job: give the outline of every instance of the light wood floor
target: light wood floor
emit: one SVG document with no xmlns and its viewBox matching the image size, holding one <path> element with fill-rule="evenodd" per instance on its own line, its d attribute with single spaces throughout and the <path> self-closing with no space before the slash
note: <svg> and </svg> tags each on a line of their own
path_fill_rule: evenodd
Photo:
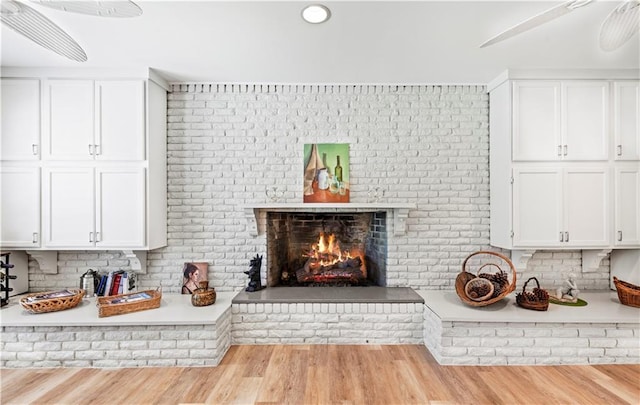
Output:
<svg viewBox="0 0 640 405">
<path fill-rule="evenodd" d="M 640 365 L 550 366 L 439 366 L 423 346 L 412 345 L 388 346 L 313 345 L 309 346 L 233 346 L 218 367 L 203 368 L 67 369 L 0 369 L 1 385 L 0 404 L 182 404 L 186 403 L 243 404 L 474 404 L 640 404 Z"/>
</svg>

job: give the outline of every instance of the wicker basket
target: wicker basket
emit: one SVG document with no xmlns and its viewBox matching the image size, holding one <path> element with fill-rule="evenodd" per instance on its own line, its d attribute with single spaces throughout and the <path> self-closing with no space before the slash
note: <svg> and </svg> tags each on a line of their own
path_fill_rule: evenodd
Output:
<svg viewBox="0 0 640 405">
<path fill-rule="evenodd" d="M 104 317 L 118 315 L 145 310 L 159 308 L 162 295 L 160 290 L 146 290 L 141 292 L 102 297 L 98 297 L 96 304 L 98 308 L 98 317 Z M 150 298 L 133 300 L 143 294 L 147 294 Z"/>
<path fill-rule="evenodd" d="M 543 289 L 541 289 L 537 278 L 532 277 L 527 280 L 523 286 L 522 292 L 516 294 L 516 302 L 518 306 L 527 309 L 541 311 L 547 311 L 549 304 L 549 294 Z M 527 285 L 532 279 L 537 283 L 532 292 L 526 291 Z"/>
<path fill-rule="evenodd" d="M 478 251 L 467 256 L 462 265 L 462 272 L 458 274 L 455 284 L 456 291 L 461 301 L 468 305 L 476 307 L 488 306 L 502 300 L 505 296 L 514 291 L 516 280 L 516 270 L 510 259 L 499 253 L 491 251 Z M 510 282 L 498 293 L 494 293 L 492 297 L 481 301 L 475 301 L 467 295 L 465 289 L 467 284 L 478 277 L 489 268 L 491 268 L 506 273 Z M 474 273 L 471 263 L 472 259 L 482 261 L 485 256 L 493 256 L 492 259 L 496 258 L 500 259 L 500 264 L 492 263 L 482 263 Z"/>
<path fill-rule="evenodd" d="M 484 301 L 490 299 L 493 295 L 495 287 L 489 280 L 479 277 L 475 277 L 467 282 L 465 286 L 465 293 L 467 297 L 472 300 L 477 302 Z M 476 291 L 487 291 L 484 293 L 476 293 Z"/>
<path fill-rule="evenodd" d="M 69 309 L 77 306 L 85 295 L 85 290 L 81 289 L 69 289 L 62 291 L 52 291 L 29 294 L 20 299 L 20 303 L 24 309 L 33 314 L 53 312 Z M 62 292 L 66 292 L 68 291 L 73 295 L 54 296 Z M 51 298 L 44 298 L 44 297 L 52 296 Z"/>
<path fill-rule="evenodd" d="M 623 281 L 614 276 L 613 278 L 614 284 L 616 288 L 618 297 L 621 304 L 629 306 L 636 307 L 640 308 L 640 286 L 635 285 L 628 282 Z"/>
</svg>

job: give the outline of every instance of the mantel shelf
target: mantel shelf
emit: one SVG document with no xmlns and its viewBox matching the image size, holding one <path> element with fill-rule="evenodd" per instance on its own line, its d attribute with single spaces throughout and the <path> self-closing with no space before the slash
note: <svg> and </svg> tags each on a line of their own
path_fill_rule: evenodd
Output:
<svg viewBox="0 0 640 405">
<path fill-rule="evenodd" d="M 326 203 L 261 203 L 244 206 L 245 217 L 250 235 L 253 236 L 258 236 L 258 217 L 261 210 L 267 212 L 297 212 L 301 213 L 306 212 L 366 212 L 391 211 L 393 216 L 394 230 L 394 235 L 398 236 L 406 234 L 406 220 L 410 209 L 416 209 L 415 204 L 409 203 L 340 203 L 336 204 Z"/>
</svg>

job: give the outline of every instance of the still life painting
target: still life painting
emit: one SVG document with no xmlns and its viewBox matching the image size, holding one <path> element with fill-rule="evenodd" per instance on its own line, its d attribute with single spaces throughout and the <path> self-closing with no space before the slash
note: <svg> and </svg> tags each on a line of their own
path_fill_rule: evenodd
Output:
<svg viewBox="0 0 640 405">
<path fill-rule="evenodd" d="M 208 262 L 188 262 L 184 264 L 182 271 L 183 278 L 182 287 L 182 294 L 192 294 L 200 286 L 200 282 L 207 281 L 208 273 Z"/>
<path fill-rule="evenodd" d="M 304 144 L 303 202 L 308 203 L 348 203 L 350 198 L 349 181 L 349 144 L 334 144 Z"/>
</svg>

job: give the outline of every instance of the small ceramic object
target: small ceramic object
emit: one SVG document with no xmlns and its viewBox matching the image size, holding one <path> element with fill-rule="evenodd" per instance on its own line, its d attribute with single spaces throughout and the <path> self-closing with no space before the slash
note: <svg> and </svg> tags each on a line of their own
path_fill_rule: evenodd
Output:
<svg viewBox="0 0 640 405">
<path fill-rule="evenodd" d="M 208 281 L 200 281 L 199 286 L 192 294 L 191 298 L 191 302 L 193 306 L 207 306 L 211 305 L 215 303 L 217 294 L 214 288 L 208 288 Z"/>
</svg>

